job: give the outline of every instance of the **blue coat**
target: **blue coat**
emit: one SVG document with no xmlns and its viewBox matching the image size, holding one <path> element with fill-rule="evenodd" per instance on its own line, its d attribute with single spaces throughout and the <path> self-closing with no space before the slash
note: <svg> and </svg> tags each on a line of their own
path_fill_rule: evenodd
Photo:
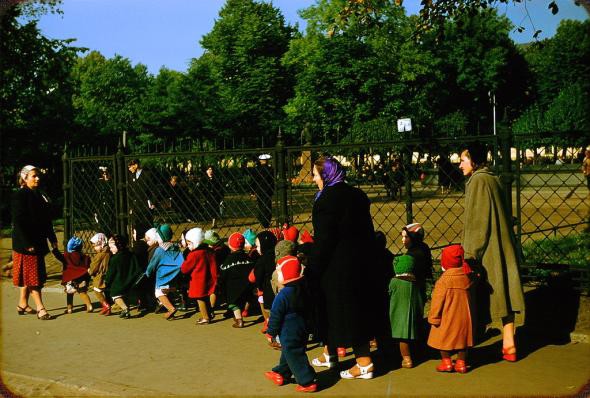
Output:
<svg viewBox="0 0 590 398">
<path fill-rule="evenodd" d="M 156 278 L 156 288 L 166 286 L 180 273 L 180 269 L 184 259 L 183 255 L 176 245 L 172 245 L 166 251 L 161 247 L 156 248 L 153 256 L 148 265 L 145 273 L 148 278 L 155 272 Z"/>
</svg>

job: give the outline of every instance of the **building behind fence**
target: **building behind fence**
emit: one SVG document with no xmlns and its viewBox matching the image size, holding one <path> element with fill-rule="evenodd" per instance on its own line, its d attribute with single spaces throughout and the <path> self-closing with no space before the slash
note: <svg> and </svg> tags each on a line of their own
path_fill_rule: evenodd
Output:
<svg viewBox="0 0 590 398">
<path fill-rule="evenodd" d="M 311 212 L 317 188 L 312 180 L 312 161 L 325 154 L 336 156 L 347 169 L 347 181 L 365 191 L 370 198 L 374 225 L 388 237 L 388 247 L 396 254 L 403 249 L 400 235 L 402 226 L 412 222 L 423 223 L 426 233 L 425 243 L 431 245 L 435 259 L 445 245 L 460 243 L 463 225 L 464 179 L 456 161 L 457 154 L 470 139 L 413 140 L 325 146 L 283 146 L 281 139 L 271 148 L 194 151 L 183 151 L 173 148 L 157 153 L 128 154 L 121 146 L 116 153 L 86 156 L 64 153 L 64 206 L 65 240 L 74 233 L 87 241 L 96 232 L 133 234 L 133 227 L 166 222 L 173 225 L 177 240 L 182 231 L 197 226 L 209 230 L 215 218 L 216 230 L 223 236 L 250 228 L 260 232 L 264 223 L 264 206 L 268 204 L 271 216 L 270 227 L 279 227 L 287 223 L 312 233 Z M 472 139 L 489 144 L 492 169 L 500 176 L 512 209 L 517 240 L 522 258 L 524 279 L 553 272 L 552 264 L 568 265 L 579 287 L 588 292 L 590 257 L 588 226 L 590 215 L 589 192 L 578 164 L 532 166 L 521 156 L 531 149 L 537 154 L 542 152 L 541 146 L 533 146 L 529 136 L 516 143 L 495 136 L 479 136 Z M 127 166 L 132 159 L 138 159 L 149 182 L 135 186 Z M 259 154 L 271 155 L 268 164 L 275 178 L 271 187 L 263 178 L 266 171 L 257 166 Z M 210 184 L 205 173 L 208 166 L 213 168 L 217 184 Z M 261 191 L 271 195 L 270 201 L 260 201 Z M 147 211 L 147 199 L 154 208 Z"/>
</svg>

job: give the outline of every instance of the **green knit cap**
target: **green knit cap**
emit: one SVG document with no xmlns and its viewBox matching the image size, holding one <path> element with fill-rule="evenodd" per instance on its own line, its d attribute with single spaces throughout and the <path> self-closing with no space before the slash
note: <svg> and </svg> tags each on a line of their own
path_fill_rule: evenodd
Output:
<svg viewBox="0 0 590 398">
<path fill-rule="evenodd" d="M 403 255 L 395 257 L 393 266 L 394 268 L 395 274 L 399 274 L 412 273 L 414 270 L 414 265 L 415 261 L 413 257 L 409 255 Z"/>
</svg>

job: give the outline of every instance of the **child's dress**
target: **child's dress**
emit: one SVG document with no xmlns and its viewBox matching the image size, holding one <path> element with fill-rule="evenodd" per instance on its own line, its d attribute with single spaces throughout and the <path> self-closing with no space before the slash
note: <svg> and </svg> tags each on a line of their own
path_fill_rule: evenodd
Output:
<svg viewBox="0 0 590 398">
<path fill-rule="evenodd" d="M 295 310 L 293 303 L 296 299 L 295 295 L 304 293 L 296 290 L 304 288 L 297 281 L 286 285 L 278 294 L 275 298 L 272 305 L 268 327 L 267 334 L 274 338 L 278 335 L 282 346 L 281 355 L 279 364 L 272 369 L 272 371 L 280 374 L 286 379 L 293 375 L 297 383 L 302 386 L 306 386 L 314 382 L 316 375 L 315 371 L 309 363 L 306 353 L 306 347 L 308 336 L 304 316 Z"/>
<path fill-rule="evenodd" d="M 441 276 L 436 283 L 432 294 L 431 305 L 428 317 L 428 321 L 432 326 L 427 344 L 436 349 L 445 351 L 465 349 L 473 345 L 472 322 L 469 301 L 469 289 L 471 285 L 471 281 L 465 274 L 462 268 L 448 268 Z"/>
<path fill-rule="evenodd" d="M 88 256 L 78 252 L 73 252 L 69 253 L 67 252 L 63 254 L 63 262 L 62 285 L 65 285 L 67 293 L 82 292 L 87 292 L 90 278 L 89 272 L 90 260 Z"/>
<path fill-rule="evenodd" d="M 392 278 L 389 285 L 390 305 L 389 309 L 392 337 L 397 339 L 408 340 L 416 340 L 422 338 L 422 321 L 424 302 L 418 286 L 412 273 L 414 261 L 412 257 L 405 255 L 397 258 L 394 263 L 394 270 L 396 276 Z"/>
<path fill-rule="evenodd" d="M 135 284 L 142 272 L 137 260 L 136 256 L 127 249 L 124 249 L 111 256 L 110 258 L 107 272 L 105 276 L 105 284 L 111 297 L 114 298 L 124 296 L 130 293 L 135 286 Z"/>
</svg>

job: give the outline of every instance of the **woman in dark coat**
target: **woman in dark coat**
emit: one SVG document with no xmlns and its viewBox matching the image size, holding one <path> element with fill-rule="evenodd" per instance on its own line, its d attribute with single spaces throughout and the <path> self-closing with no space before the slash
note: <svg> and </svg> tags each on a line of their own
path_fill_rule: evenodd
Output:
<svg viewBox="0 0 590 398">
<path fill-rule="evenodd" d="M 372 256 L 375 251 L 375 234 L 370 213 L 370 201 L 364 192 L 345 183 L 345 171 L 335 158 L 323 157 L 314 162 L 313 177 L 320 190 L 316 195 L 312 213 L 314 232 L 314 247 L 308 273 L 318 308 L 318 330 L 320 339 L 325 343 L 323 356 L 312 361 L 315 366 L 332 367 L 336 365 L 336 347 L 352 347 L 356 358 L 356 365 L 340 374 L 342 378 L 372 378 L 373 366 L 370 355 L 369 342 L 374 336 L 373 315 L 366 304 L 374 301 L 372 290 L 376 271 Z"/>
<path fill-rule="evenodd" d="M 484 280 L 480 281 L 476 299 L 477 302 L 485 302 L 489 298 L 489 313 L 485 314 L 480 312 L 476 317 L 494 322 L 501 321 L 503 334 L 503 358 L 508 361 L 516 361 L 515 332 L 515 321 L 520 324 L 524 323 L 525 301 L 519 272 L 515 238 L 509 210 L 499 178 L 492 174 L 486 166 L 488 152 L 484 145 L 474 144 L 462 152 L 460 167 L 464 175 L 470 177 L 466 184 L 463 245 L 466 261 L 479 264 L 483 267 Z M 483 297 L 484 289 L 489 297 Z"/>
<path fill-rule="evenodd" d="M 51 217 L 51 210 L 48 198 L 38 189 L 41 175 L 36 167 L 28 165 L 19 172 L 19 183 L 21 188 L 13 195 L 11 203 L 12 225 L 13 271 L 13 285 L 20 287 L 19 302 L 17 306 L 18 315 L 31 314 L 37 314 L 38 319 L 47 320 L 54 318 L 47 311 L 43 305 L 41 290 L 47 278 L 44 257 L 49 251 L 47 240 L 51 243 L 52 249 L 57 249 L 57 239 L 53 229 Z M 36 311 L 31 308 L 28 303 L 29 295 L 33 297 L 36 307 Z"/>
</svg>

